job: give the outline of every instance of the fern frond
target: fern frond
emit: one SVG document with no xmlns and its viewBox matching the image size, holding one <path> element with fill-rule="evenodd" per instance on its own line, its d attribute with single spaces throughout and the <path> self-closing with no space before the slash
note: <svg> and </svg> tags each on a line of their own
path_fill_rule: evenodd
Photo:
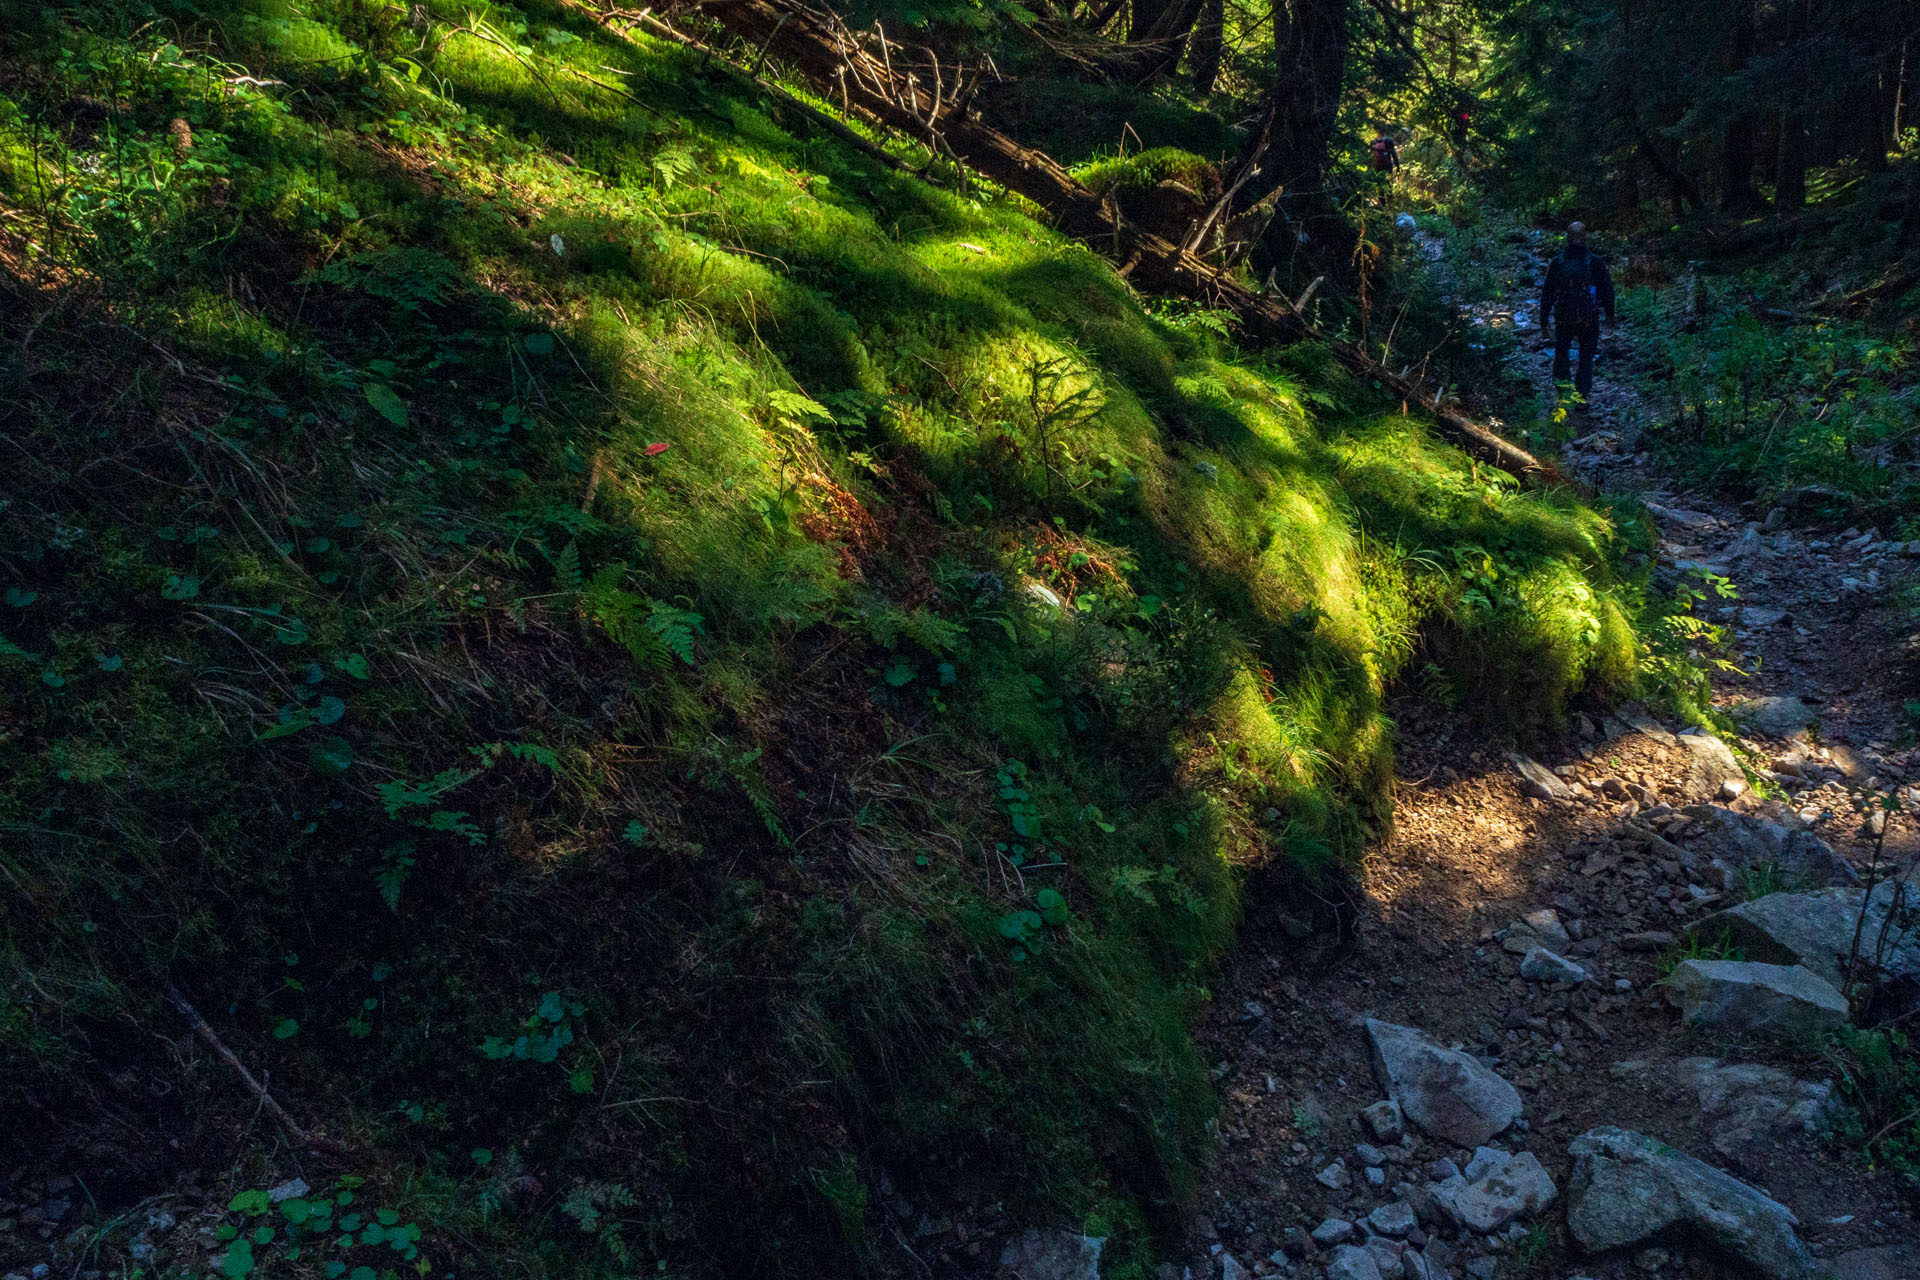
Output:
<svg viewBox="0 0 1920 1280">
<path fill-rule="evenodd" d="M 583 584 L 577 540 L 570 540 L 557 556 L 551 557 L 557 589 L 566 593 L 579 593 Z"/>
<path fill-rule="evenodd" d="M 646 627 L 657 639 L 662 646 L 690 666 L 696 663 L 693 647 L 694 634 L 704 631 L 704 619 L 697 613 L 659 601 L 652 601 L 646 621 Z"/>
</svg>

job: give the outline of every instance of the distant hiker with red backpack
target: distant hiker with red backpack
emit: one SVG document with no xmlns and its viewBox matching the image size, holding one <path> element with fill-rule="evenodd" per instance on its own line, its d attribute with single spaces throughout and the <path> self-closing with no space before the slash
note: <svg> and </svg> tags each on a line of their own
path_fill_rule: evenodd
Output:
<svg viewBox="0 0 1920 1280">
<path fill-rule="evenodd" d="M 1390 174 L 1398 165 L 1397 145 L 1389 130 L 1383 126 L 1369 145 L 1369 166 L 1372 171 Z"/>
<path fill-rule="evenodd" d="M 1555 353 L 1553 372 L 1555 383 L 1566 383 L 1571 372 L 1570 347 L 1577 340 L 1580 348 L 1577 371 L 1572 374 L 1574 387 L 1583 399 L 1591 393 L 1601 317 L 1612 324 L 1615 310 L 1614 288 L 1604 260 L 1587 249 L 1587 227 L 1576 221 L 1568 227 L 1565 250 L 1549 264 L 1541 300 L 1540 323 L 1544 331 L 1551 321 Z"/>
</svg>

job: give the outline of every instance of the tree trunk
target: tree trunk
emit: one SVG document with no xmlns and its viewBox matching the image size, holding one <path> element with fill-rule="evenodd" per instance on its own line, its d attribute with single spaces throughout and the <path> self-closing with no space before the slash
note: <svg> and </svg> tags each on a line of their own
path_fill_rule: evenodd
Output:
<svg viewBox="0 0 1920 1280">
<path fill-rule="evenodd" d="M 1783 108 L 1780 115 L 1775 192 L 1775 207 L 1781 210 L 1798 209 L 1806 204 L 1806 157 L 1803 120 L 1800 112 L 1793 108 Z"/>
<path fill-rule="evenodd" d="M 1109 0 L 1102 9 L 1096 1 L 1089 5 L 1088 11 L 1082 22 L 1083 27 L 1088 31 L 1096 34 L 1103 31 L 1113 21 L 1125 0 Z"/>
<path fill-rule="evenodd" d="M 1677 218 L 1688 208 L 1696 210 L 1704 208 L 1705 202 L 1698 187 L 1681 167 L 1678 156 L 1668 156 L 1661 150 L 1658 140 L 1642 126 L 1635 123 L 1634 128 L 1640 153 L 1650 166 L 1669 186 Z"/>
<path fill-rule="evenodd" d="M 1212 92 L 1218 75 L 1222 55 L 1224 28 L 1224 0 L 1203 0 L 1196 27 L 1190 43 L 1189 63 L 1196 93 L 1204 95 Z"/>
<path fill-rule="evenodd" d="M 1350 37 L 1346 0 L 1272 0 L 1276 54 L 1274 152 L 1264 184 L 1266 192 L 1279 183 L 1291 197 L 1322 201 L 1330 162 L 1330 146 L 1341 100 Z"/>
<path fill-rule="evenodd" d="M 1782 210 L 1798 209 L 1805 205 L 1807 156 L 1805 111 L 1801 105 L 1789 99 L 1782 102 L 1779 115 L 1775 186 L 1775 207 Z M 1787 68 L 1786 82 L 1798 85 L 1805 74 L 1800 67 L 1811 26 L 1811 0 L 1794 0 L 1787 42 L 1793 52 Z"/>
<path fill-rule="evenodd" d="M 1202 0 L 1134 0 L 1128 32 L 1129 55 L 1124 65 L 1126 75 L 1137 83 L 1144 83 L 1171 74 L 1177 65 L 1202 8 Z"/>
<path fill-rule="evenodd" d="M 1753 182 L 1756 149 L 1754 119 L 1742 109 L 1732 115 L 1727 123 L 1722 142 L 1721 185 L 1721 207 L 1725 212 L 1741 214 L 1752 211 L 1760 204 Z M 1743 70 L 1754 55 L 1757 38 L 1757 0 L 1732 0 L 1730 16 L 1731 26 L 1725 70 L 1729 75 Z"/>
<path fill-rule="evenodd" d="M 1859 92 L 1860 157 L 1865 168 L 1871 173 L 1886 173 L 1890 167 L 1887 155 L 1889 137 L 1890 95 L 1885 92 L 1884 79 L 1885 58 L 1874 59 L 1868 81 Z"/>
</svg>

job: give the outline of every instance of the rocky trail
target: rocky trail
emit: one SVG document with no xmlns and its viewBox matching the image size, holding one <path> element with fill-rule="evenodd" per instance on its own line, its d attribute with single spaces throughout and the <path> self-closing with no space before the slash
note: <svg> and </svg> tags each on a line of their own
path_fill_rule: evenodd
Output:
<svg viewBox="0 0 1920 1280">
<path fill-rule="evenodd" d="M 1730 745 L 1627 706 L 1534 760 L 1477 738 L 1454 719 L 1413 701 L 1396 708 L 1403 746 L 1396 834 L 1367 861 L 1352 944 L 1319 956 L 1272 922 L 1252 921 L 1239 960 L 1216 988 L 1208 1040 L 1223 1096 L 1219 1163 L 1172 1276 L 1360 1279 L 1695 1276 L 1920 1280 L 1920 1224 L 1910 1188 L 1828 1132 L 1843 1102 L 1823 1034 L 1846 1021 L 1845 974 L 1867 881 L 1877 881 L 1866 931 L 1880 943 L 1878 1013 L 1912 1007 L 1920 966 L 1912 909 L 1919 889 L 1888 883 L 1889 866 L 1910 871 L 1920 847 L 1911 807 L 1920 801 L 1920 752 L 1899 749 L 1898 636 L 1881 604 L 1887 584 L 1920 568 L 1920 547 L 1886 542 L 1876 530 L 1801 528 L 1790 510 L 1755 513 L 1675 488 L 1643 441 L 1653 410 L 1630 378 L 1638 363 L 1630 330 L 1607 334 L 1596 397 L 1565 459 L 1586 482 L 1638 495 L 1661 524 L 1660 573 L 1679 576 L 1703 565 L 1737 583 L 1739 597 L 1703 605 L 1728 632 L 1741 675 L 1716 676 L 1716 698 L 1747 727 Z M 1552 354 L 1533 341 L 1531 303 L 1470 305 L 1476 322 L 1517 328 L 1530 372 L 1548 386 Z M 1543 238 L 1511 238 L 1504 295 L 1531 300 L 1545 269 Z M 1864 822 L 1856 798 L 1898 793 L 1910 810 Z M 1898 892 L 1903 911 L 1879 930 Z"/>
</svg>

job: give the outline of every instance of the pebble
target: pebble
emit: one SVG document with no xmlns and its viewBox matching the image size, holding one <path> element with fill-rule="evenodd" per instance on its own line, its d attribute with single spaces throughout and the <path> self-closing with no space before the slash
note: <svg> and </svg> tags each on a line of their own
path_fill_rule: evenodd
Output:
<svg viewBox="0 0 1920 1280">
<path fill-rule="evenodd" d="M 1398 1103 L 1388 1099 L 1369 1105 L 1362 1113 L 1364 1121 L 1377 1140 L 1383 1142 L 1398 1142 L 1404 1135 L 1404 1118 Z"/>
<path fill-rule="evenodd" d="M 1412 1206 L 1403 1201 L 1394 1201 L 1373 1210 L 1366 1219 L 1368 1225 L 1379 1234 L 1397 1239 L 1406 1237 L 1418 1223 Z"/>
<path fill-rule="evenodd" d="M 1589 975 L 1582 967 L 1542 947 L 1536 946 L 1527 953 L 1520 966 L 1520 972 L 1523 977 L 1534 981 L 1579 984 L 1588 981 Z"/>
<path fill-rule="evenodd" d="M 1337 1190 L 1347 1188 L 1351 1183 L 1351 1175 L 1343 1159 L 1337 1160 L 1315 1174 L 1315 1180 L 1327 1188 Z"/>
<path fill-rule="evenodd" d="M 1335 1252 L 1328 1265 L 1326 1274 L 1329 1280 L 1383 1280 L 1377 1264 L 1365 1249 L 1351 1245 L 1341 1245 Z"/>
<path fill-rule="evenodd" d="M 1352 1240 L 1357 1232 L 1353 1223 L 1344 1219 L 1329 1217 L 1311 1232 L 1312 1239 L 1324 1248 L 1346 1243 Z"/>
</svg>

